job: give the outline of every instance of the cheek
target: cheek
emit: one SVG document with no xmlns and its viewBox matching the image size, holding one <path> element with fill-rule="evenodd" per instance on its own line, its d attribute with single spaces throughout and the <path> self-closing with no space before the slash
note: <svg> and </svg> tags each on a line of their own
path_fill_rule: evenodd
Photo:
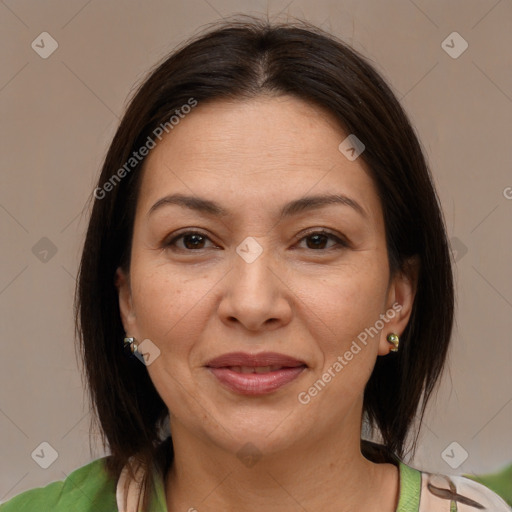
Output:
<svg viewBox="0 0 512 512">
<path fill-rule="evenodd" d="M 299 284 L 300 292 L 300 303 L 304 304 L 305 309 L 303 318 L 316 324 L 323 326 L 322 344 L 333 348 L 343 347 L 367 328 L 373 326 L 383 311 L 386 300 L 387 287 L 386 272 L 374 264 L 373 268 L 369 265 L 358 267 L 345 268 L 337 272 L 330 272 L 329 276 Z M 307 309 L 314 313 L 307 315 Z"/>
<path fill-rule="evenodd" d="M 330 389 L 321 400 L 339 402 L 341 395 L 348 404 L 361 394 L 372 372 L 377 357 L 379 337 L 375 327 L 385 306 L 387 286 L 386 273 L 383 267 L 373 262 L 373 266 L 353 267 L 331 274 L 328 279 L 324 278 L 314 281 L 314 285 L 302 286 L 301 301 L 303 305 L 302 317 L 305 321 L 321 355 L 318 368 L 314 371 L 314 381 L 321 379 Z"/>
<path fill-rule="evenodd" d="M 192 279 L 162 266 L 152 269 L 148 266 L 146 271 L 141 267 L 132 275 L 132 291 L 138 331 L 141 339 L 150 339 L 160 350 L 158 358 L 146 368 L 158 392 L 173 414 L 184 414 L 183 405 L 190 402 L 190 396 L 197 393 L 190 365 L 194 347 L 204 334 L 206 314 L 208 297 L 207 293 L 212 284 L 205 278 Z"/>
<path fill-rule="evenodd" d="M 203 277 L 192 279 L 163 265 L 156 268 L 141 267 L 133 272 L 132 283 L 132 293 L 137 325 L 140 336 L 151 339 L 155 343 L 162 348 L 176 350 L 185 349 L 188 340 L 194 340 L 193 332 L 197 325 L 197 315 L 204 303 L 204 299 L 211 285 L 208 279 Z"/>
</svg>

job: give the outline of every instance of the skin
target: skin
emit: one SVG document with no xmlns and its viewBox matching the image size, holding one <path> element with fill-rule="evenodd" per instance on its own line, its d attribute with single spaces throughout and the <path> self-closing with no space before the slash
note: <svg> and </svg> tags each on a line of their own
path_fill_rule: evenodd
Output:
<svg viewBox="0 0 512 512">
<path fill-rule="evenodd" d="M 385 337 L 391 332 L 402 334 L 409 319 L 415 291 L 415 274 L 390 276 L 382 210 L 373 180 L 361 158 L 350 162 L 337 148 L 346 135 L 330 114 L 291 96 L 265 97 L 242 101 L 217 101 L 198 105 L 151 152 L 145 162 L 136 214 L 129 275 L 118 269 L 117 282 L 122 320 L 127 334 L 139 340 L 149 339 L 161 352 L 146 369 L 169 410 L 175 460 L 165 480 L 168 511 L 196 509 L 203 511 L 231 510 L 285 512 L 301 509 L 343 512 L 359 510 L 395 511 L 400 480 L 395 465 L 373 463 L 364 458 L 359 449 L 363 392 L 378 356 L 386 357 L 391 347 Z M 256 353 L 273 350 L 305 361 L 308 366 L 295 380 L 266 396 L 245 396 L 226 389 L 204 366 L 211 358 L 233 351 Z M 403 308 L 307 405 L 298 402 L 298 393 L 308 390 L 351 345 L 352 341 L 397 303 Z M 285 203 L 308 195 L 336 193 L 350 197 L 362 207 L 364 215 L 347 205 L 332 204 L 279 219 L 278 212 Z M 221 218 L 170 203 L 148 212 L 159 199 L 175 192 L 217 201 L 229 214 Z M 236 253 L 237 246 L 248 236 L 255 238 L 264 251 L 250 264 Z M 251 442 L 260 459 L 249 468 L 236 454 L 246 444 Z M 204 238 L 185 237 L 165 245 L 186 230 L 199 232 Z M 347 244 L 331 238 L 310 236 L 323 228 Z"/>
</svg>

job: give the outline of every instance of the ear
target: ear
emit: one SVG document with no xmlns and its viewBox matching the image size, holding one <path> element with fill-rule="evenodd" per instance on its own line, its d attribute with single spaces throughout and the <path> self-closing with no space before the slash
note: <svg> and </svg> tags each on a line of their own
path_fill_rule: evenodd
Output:
<svg viewBox="0 0 512 512">
<path fill-rule="evenodd" d="M 415 256 L 406 261 L 402 270 L 396 272 L 389 284 L 385 316 L 388 320 L 380 334 L 378 355 L 387 355 L 393 347 L 386 339 L 389 333 L 394 333 L 401 337 L 409 321 L 412 312 L 417 286 L 420 264 L 419 258 Z"/>
<path fill-rule="evenodd" d="M 130 282 L 129 275 L 124 272 L 121 267 L 117 267 L 116 274 L 115 285 L 118 291 L 119 303 L 120 310 L 123 326 L 127 336 L 136 336 L 136 324 L 135 326 L 136 317 L 132 301 Z"/>
</svg>

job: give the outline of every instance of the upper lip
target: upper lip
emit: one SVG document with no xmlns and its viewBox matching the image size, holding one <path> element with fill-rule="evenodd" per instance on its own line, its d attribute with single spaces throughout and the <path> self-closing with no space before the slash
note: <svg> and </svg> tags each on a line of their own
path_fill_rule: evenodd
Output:
<svg viewBox="0 0 512 512">
<path fill-rule="evenodd" d="M 233 352 L 221 355 L 207 362 L 206 367 L 216 368 L 236 366 L 255 367 L 277 366 L 288 367 L 306 366 L 306 363 L 293 357 L 278 353 L 272 352 L 264 352 L 256 354 L 253 354 L 241 352 Z"/>
</svg>

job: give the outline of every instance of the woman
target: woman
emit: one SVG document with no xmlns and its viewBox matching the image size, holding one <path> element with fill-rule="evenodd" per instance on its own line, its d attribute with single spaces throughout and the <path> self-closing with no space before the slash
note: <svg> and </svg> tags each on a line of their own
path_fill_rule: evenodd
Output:
<svg viewBox="0 0 512 512">
<path fill-rule="evenodd" d="M 60 482 L 21 494 L 0 508 L 1 512 L 38 510 L 203 511 L 233 510 L 326 511 L 372 510 L 383 512 L 511 510 L 494 492 L 466 478 L 430 475 L 407 466 L 401 459 L 418 438 L 411 424 L 422 414 L 443 368 L 451 334 L 454 302 L 450 256 L 441 210 L 421 148 L 405 114 L 385 82 L 362 57 L 342 43 L 310 26 L 270 25 L 255 20 L 222 25 L 183 46 L 156 68 L 134 96 L 110 147 L 94 196 L 94 204 L 82 257 L 77 294 L 77 325 L 92 399 L 111 456 L 91 462 Z M 363 421 L 379 442 L 360 441 Z"/>
</svg>

